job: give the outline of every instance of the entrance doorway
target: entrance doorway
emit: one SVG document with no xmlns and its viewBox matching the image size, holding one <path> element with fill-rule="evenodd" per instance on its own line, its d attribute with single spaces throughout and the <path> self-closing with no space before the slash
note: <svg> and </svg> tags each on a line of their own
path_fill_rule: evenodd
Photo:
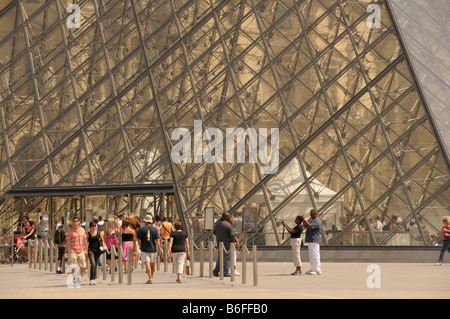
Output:
<svg viewBox="0 0 450 319">
<path fill-rule="evenodd" d="M 173 221 L 180 220 L 184 223 L 183 215 L 179 213 L 178 206 L 174 192 L 162 192 L 116 193 L 106 192 L 102 195 L 98 189 L 92 194 L 87 193 L 81 194 L 62 194 L 58 196 L 53 196 L 47 193 L 42 196 L 26 196 L 26 194 L 20 195 L 15 194 L 7 198 L 9 206 L 8 221 L 3 224 L 9 229 L 4 229 L 5 234 L 17 233 L 25 215 L 36 225 L 40 222 L 40 219 L 43 215 L 49 231 L 54 230 L 57 223 L 61 221 L 61 217 L 64 217 L 65 225 L 70 227 L 72 218 L 76 216 L 86 223 L 86 230 L 91 220 L 101 216 L 105 222 L 108 216 L 128 215 L 132 214 L 139 219 L 143 219 L 148 214 L 153 216 L 170 217 Z"/>
</svg>

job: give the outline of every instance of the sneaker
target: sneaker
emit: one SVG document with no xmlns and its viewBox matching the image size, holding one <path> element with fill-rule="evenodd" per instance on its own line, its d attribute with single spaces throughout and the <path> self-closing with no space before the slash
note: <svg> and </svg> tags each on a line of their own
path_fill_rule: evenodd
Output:
<svg viewBox="0 0 450 319">
<path fill-rule="evenodd" d="M 93 281 L 93 285 L 96 285 L 96 281 L 94 279 Z"/>
<path fill-rule="evenodd" d="M 306 274 L 311 275 L 317 275 L 317 272 L 311 271 L 307 271 Z"/>
<path fill-rule="evenodd" d="M 440 262 L 436 262 L 435 265 L 440 266 L 442 265 L 442 262 L 438 261 Z"/>
<path fill-rule="evenodd" d="M 236 276 L 240 276 L 240 273 L 236 270 L 235 269 L 234 275 Z"/>
<path fill-rule="evenodd" d="M 93 281 L 91 280 L 89 280 L 89 285 L 93 285 Z"/>
<path fill-rule="evenodd" d="M 296 275 L 300 275 L 303 273 L 300 271 L 296 271 L 292 273 L 291 274 L 291 275 L 296 276 Z"/>
</svg>

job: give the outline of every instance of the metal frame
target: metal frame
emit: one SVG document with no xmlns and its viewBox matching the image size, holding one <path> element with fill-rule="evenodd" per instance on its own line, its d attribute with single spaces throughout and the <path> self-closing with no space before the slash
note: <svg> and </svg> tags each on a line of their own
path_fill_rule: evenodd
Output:
<svg viewBox="0 0 450 319">
<path fill-rule="evenodd" d="M 276 218 L 301 192 L 305 192 L 311 204 L 321 214 L 343 197 L 344 215 L 354 218 L 340 234 L 323 235 L 325 245 L 337 245 L 361 220 L 367 223 L 371 246 L 387 245 L 393 236 L 411 220 L 416 221 L 423 245 L 433 244 L 422 227 L 425 223 L 435 230 L 438 226 L 423 212 L 436 203 L 441 210 L 448 210 L 449 160 L 441 142 L 388 0 L 376 2 L 389 13 L 380 30 L 369 30 L 362 27 L 368 16 L 363 3 L 326 2 L 322 0 L 212 0 L 206 1 L 160 0 L 86 0 L 77 2 L 83 13 L 82 27 L 71 31 L 66 25 L 65 0 L 48 0 L 36 9 L 21 0 L 9 4 L 0 14 L 0 22 L 13 17 L 14 30 L 0 39 L 0 51 L 10 49 L 11 57 L 0 72 L 1 130 L 0 183 L 3 196 L 20 196 L 108 192 L 171 189 L 175 195 L 177 207 L 191 238 L 196 236 L 191 216 L 209 207 L 232 214 L 254 204 L 250 200 L 259 191 L 264 197 L 265 215 L 258 216 L 258 232 L 271 225 L 277 245 L 286 245 L 279 235 Z M 309 176 L 281 201 L 276 202 L 270 188 L 270 183 L 276 175 L 261 175 L 259 163 L 203 163 L 175 164 L 170 157 L 173 144 L 169 134 L 176 127 L 186 127 L 192 132 L 192 118 L 201 119 L 205 127 L 239 127 L 246 129 L 270 123 L 278 127 L 283 137 L 278 172 L 282 172 L 294 159 L 298 161 L 299 175 Z M 395 208 L 399 204 L 406 212 L 402 223 L 379 241 L 370 220 L 375 214 L 385 219 Z M 321 203 L 313 184 L 317 179 L 336 193 L 327 203 Z M 373 172 L 386 159 L 394 173 L 388 179 Z M 354 111 L 359 105 L 363 114 L 372 116 L 371 121 L 355 126 Z M 399 123 L 389 118 L 398 113 L 398 119 L 408 118 L 400 135 L 391 128 Z M 423 137 L 426 150 L 415 144 L 418 131 L 425 133 Z M 385 57 L 385 43 L 393 47 L 394 57 Z M 286 23 L 300 28 L 295 33 L 285 28 Z M 379 64 L 366 67 L 367 56 Z M 2 77 L 7 79 L 7 90 L 1 86 Z M 7 174 L 10 182 L 2 183 L 2 174 Z M 23 93 L 29 88 L 33 90 L 31 96 Z M 408 104 L 416 92 L 417 96 L 412 105 Z M 7 208 L 0 206 L 0 218 Z M 26 80 L 16 80 L 22 73 Z M 373 190 L 381 184 L 384 190 Z M 424 175 L 423 181 L 413 178 Z M 399 92 L 391 91 L 400 85 Z M 320 146 L 320 139 L 328 141 Z M 308 78 L 318 82 L 308 83 Z"/>
</svg>

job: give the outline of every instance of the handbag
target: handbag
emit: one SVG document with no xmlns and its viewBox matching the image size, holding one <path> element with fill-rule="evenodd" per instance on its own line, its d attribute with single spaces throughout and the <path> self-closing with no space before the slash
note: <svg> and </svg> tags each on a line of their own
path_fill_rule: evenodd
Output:
<svg viewBox="0 0 450 319">
<path fill-rule="evenodd" d="M 450 226 L 446 225 L 448 226 L 444 226 L 443 229 L 443 238 L 448 239 L 450 239 L 450 229 L 448 227 Z"/>
<path fill-rule="evenodd" d="M 191 270 L 189 258 L 186 262 L 186 275 L 191 275 Z"/>
</svg>

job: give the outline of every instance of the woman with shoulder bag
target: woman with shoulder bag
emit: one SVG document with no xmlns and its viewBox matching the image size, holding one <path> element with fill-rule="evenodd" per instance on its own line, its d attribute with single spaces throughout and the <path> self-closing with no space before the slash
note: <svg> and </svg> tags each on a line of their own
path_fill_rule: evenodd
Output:
<svg viewBox="0 0 450 319">
<path fill-rule="evenodd" d="M 188 238 L 186 234 L 182 229 L 182 224 L 179 220 L 175 224 L 175 230 L 171 233 L 169 242 L 168 255 L 170 259 L 173 254 L 174 256 L 174 261 L 176 264 L 177 282 L 179 283 L 183 282 L 181 280 L 183 272 L 183 269 L 186 258 L 189 262 L 189 242 Z"/>
<path fill-rule="evenodd" d="M 96 228 L 96 223 L 90 222 L 89 226 L 90 230 L 87 235 L 88 245 L 88 255 L 90 263 L 90 270 L 89 285 L 96 285 L 95 278 L 96 280 L 96 271 L 101 253 L 101 248 L 104 249 L 103 244 L 103 239 L 100 232 Z"/>
</svg>

